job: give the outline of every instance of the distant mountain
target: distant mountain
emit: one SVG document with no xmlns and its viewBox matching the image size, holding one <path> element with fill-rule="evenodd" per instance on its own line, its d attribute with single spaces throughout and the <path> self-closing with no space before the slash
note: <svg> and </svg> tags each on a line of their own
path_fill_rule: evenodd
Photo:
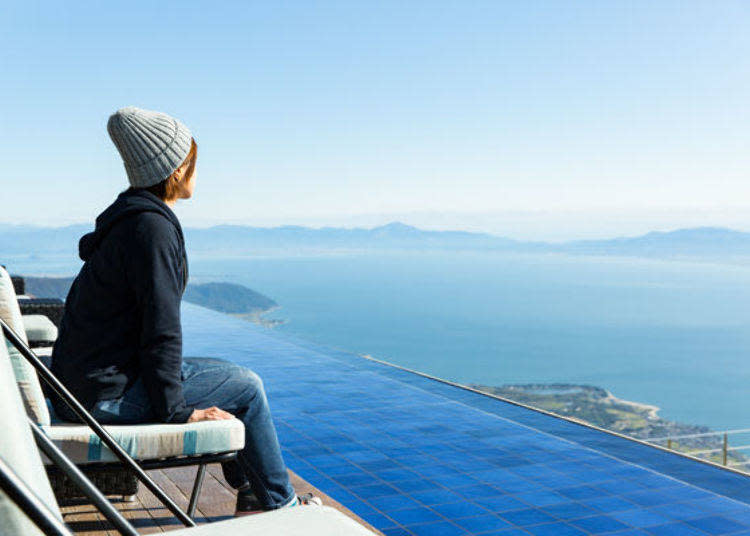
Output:
<svg viewBox="0 0 750 536">
<path fill-rule="evenodd" d="M 715 227 L 699 227 L 701 228 L 684 229 L 668 232 L 653 232 L 637 237 L 600 240 L 571 242 L 564 244 L 562 249 L 567 253 L 659 257 L 709 257 L 713 258 L 735 256 L 750 256 L 750 233 Z"/>
<path fill-rule="evenodd" d="M 285 226 L 269 228 L 224 225 L 203 229 L 185 229 L 186 239 L 191 251 L 206 252 L 250 253 L 259 250 L 281 250 L 380 249 L 489 249 L 523 247 L 523 243 L 513 240 L 488 234 L 459 231 L 432 231 L 424 230 L 398 222 L 394 222 L 386 225 L 370 229 L 325 227 L 317 229 L 299 226 Z"/>
<path fill-rule="evenodd" d="M 78 249 L 78 241 L 82 235 L 93 230 L 93 225 L 79 224 L 60 227 L 42 227 L 23 225 L 11 225 L 3 224 L 0 228 L 0 254 L 24 254 L 37 252 L 46 254 L 65 253 L 74 253 L 77 257 Z"/>
<path fill-rule="evenodd" d="M 528 242 L 485 233 L 462 231 L 437 231 L 420 229 L 400 222 L 395 222 L 369 229 L 353 228 L 286 226 L 268 228 L 232 225 L 221 225 L 208 228 L 184 228 L 189 255 L 194 253 L 203 256 L 231 256 L 256 255 L 271 252 L 313 253 L 331 251 L 370 250 L 469 250 L 625 256 L 670 258 L 707 258 L 712 259 L 750 257 L 750 233 L 721 228 L 706 227 L 662 232 L 652 232 L 638 237 L 626 237 L 603 240 L 585 240 L 562 243 Z M 81 225 L 53 228 L 0 225 L 0 263 L 4 254 L 68 254 L 77 256 L 78 239 L 91 228 Z"/>
<path fill-rule="evenodd" d="M 26 294 L 32 295 L 37 297 L 66 299 L 68 292 L 75 277 L 39 277 L 23 276 L 25 285 L 25 290 Z"/>
<path fill-rule="evenodd" d="M 186 229 L 186 239 L 192 252 L 212 254 L 251 254 L 269 250 L 317 251 L 330 250 L 487 250 L 526 253 L 555 253 L 670 258 L 705 258 L 750 257 L 750 233 L 721 228 L 705 227 L 662 232 L 652 232 L 642 236 L 597 240 L 586 240 L 556 243 L 521 241 L 485 233 L 462 231 L 438 231 L 424 230 L 398 222 L 370 229 L 355 228 L 351 229 L 326 227 L 318 229 L 295 226 L 264 228 L 236 226 L 221 226 L 204 229 Z"/>
</svg>

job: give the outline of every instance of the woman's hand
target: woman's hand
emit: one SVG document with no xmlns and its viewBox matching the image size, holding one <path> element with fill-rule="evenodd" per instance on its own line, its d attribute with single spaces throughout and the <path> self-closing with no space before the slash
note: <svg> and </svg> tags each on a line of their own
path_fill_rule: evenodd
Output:
<svg viewBox="0 0 750 536">
<path fill-rule="evenodd" d="M 215 406 L 204 409 L 195 409 L 189 418 L 187 422 L 196 422 L 210 420 L 221 420 L 232 419 L 233 415 Z"/>
</svg>

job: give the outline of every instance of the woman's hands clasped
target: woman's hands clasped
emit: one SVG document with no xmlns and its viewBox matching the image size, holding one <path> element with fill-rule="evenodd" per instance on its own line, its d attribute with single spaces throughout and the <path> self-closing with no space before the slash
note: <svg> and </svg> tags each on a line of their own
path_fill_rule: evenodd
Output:
<svg viewBox="0 0 750 536">
<path fill-rule="evenodd" d="M 189 418 L 187 422 L 196 422 L 210 420 L 221 420 L 232 419 L 233 415 L 215 406 L 204 409 L 195 409 Z"/>
</svg>

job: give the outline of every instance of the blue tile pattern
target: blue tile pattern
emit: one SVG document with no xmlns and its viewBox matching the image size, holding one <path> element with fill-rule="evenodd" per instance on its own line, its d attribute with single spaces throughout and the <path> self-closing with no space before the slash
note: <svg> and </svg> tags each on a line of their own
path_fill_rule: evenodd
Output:
<svg viewBox="0 0 750 536">
<path fill-rule="evenodd" d="M 326 348 L 225 315 L 183 303 L 184 354 L 188 356 L 222 357 L 253 368 L 264 380 L 287 464 L 292 470 L 390 536 L 491 535 L 702 535 L 711 534 L 750 535 L 750 479 L 663 451 L 330 348 Z"/>
</svg>

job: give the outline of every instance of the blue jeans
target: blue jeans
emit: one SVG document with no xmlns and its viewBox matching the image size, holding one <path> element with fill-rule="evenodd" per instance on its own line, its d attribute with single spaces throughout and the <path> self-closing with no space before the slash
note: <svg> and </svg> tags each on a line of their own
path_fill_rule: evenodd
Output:
<svg viewBox="0 0 750 536">
<path fill-rule="evenodd" d="M 185 357 L 182 363 L 183 394 L 187 405 L 202 409 L 216 406 L 234 415 L 245 424 L 245 446 L 238 454 L 236 461 L 221 464 L 224 475 L 231 487 L 240 488 L 248 484 L 263 507 L 267 509 L 274 509 L 288 503 L 296 494 L 289 481 L 261 379 L 249 369 L 221 359 Z M 97 402 L 90 411 L 98 421 L 108 424 L 122 424 L 152 422 L 156 420 L 153 414 L 145 388 L 140 379 L 118 399 Z"/>
</svg>

